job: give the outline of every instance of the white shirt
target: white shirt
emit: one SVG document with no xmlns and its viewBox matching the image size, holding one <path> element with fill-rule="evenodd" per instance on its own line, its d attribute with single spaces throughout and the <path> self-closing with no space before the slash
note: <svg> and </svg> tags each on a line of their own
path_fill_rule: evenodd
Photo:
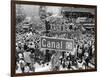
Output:
<svg viewBox="0 0 100 77">
<path fill-rule="evenodd" d="M 31 61 L 30 56 L 31 52 L 24 52 L 23 55 L 24 53 L 24 58 L 25 62 L 30 63 L 31 63 Z"/>
</svg>

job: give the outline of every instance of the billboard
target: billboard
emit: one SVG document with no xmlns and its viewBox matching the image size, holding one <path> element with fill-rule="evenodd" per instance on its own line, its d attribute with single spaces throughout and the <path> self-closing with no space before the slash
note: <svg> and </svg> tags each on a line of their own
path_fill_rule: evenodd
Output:
<svg viewBox="0 0 100 77">
<path fill-rule="evenodd" d="M 56 50 L 64 50 L 73 51 L 73 47 L 74 43 L 73 39 L 65 39 L 52 37 L 41 37 L 40 41 L 41 39 L 41 46 L 40 44 L 41 48 L 51 49 Z"/>
</svg>

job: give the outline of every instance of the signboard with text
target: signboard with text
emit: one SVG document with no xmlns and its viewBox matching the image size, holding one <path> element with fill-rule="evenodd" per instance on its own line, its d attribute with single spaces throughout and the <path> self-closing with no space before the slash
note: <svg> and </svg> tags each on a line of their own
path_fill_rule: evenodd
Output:
<svg viewBox="0 0 100 77">
<path fill-rule="evenodd" d="M 41 37 L 40 41 L 41 39 L 41 48 L 51 49 L 56 50 L 65 50 L 66 52 L 66 50 L 70 51 L 74 51 L 73 50 L 74 41 L 71 39 L 64 39 L 51 37 Z"/>
</svg>

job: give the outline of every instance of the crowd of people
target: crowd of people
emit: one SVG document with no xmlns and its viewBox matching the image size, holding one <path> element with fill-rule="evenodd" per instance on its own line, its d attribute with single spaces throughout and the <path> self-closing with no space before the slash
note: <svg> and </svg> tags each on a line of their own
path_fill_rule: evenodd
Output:
<svg viewBox="0 0 100 77">
<path fill-rule="evenodd" d="M 74 22 L 75 21 L 75 17 L 73 22 L 71 19 L 73 19 L 73 18 L 70 19 L 62 17 L 60 20 L 56 20 L 56 23 L 53 17 L 51 20 L 45 19 L 45 22 L 40 21 L 39 23 L 43 22 L 41 23 L 43 24 L 39 24 L 44 27 L 45 27 L 44 31 L 36 29 L 36 28 L 32 27 L 37 25 L 34 25 L 34 22 L 24 21 L 21 22 L 16 25 L 20 27 L 16 27 L 16 72 L 19 73 L 36 72 L 49 71 L 53 71 L 70 70 L 75 70 L 90 69 L 95 67 L 95 39 L 91 31 L 89 34 L 88 32 L 84 27 L 85 31 L 84 29 L 85 32 L 81 32 L 83 31 L 81 30 L 83 26 L 82 24 Z M 72 39 L 74 40 L 74 44 L 73 51 L 67 51 L 69 50 L 64 51 L 58 50 L 42 49 L 40 46 L 40 38 L 41 36 L 50 37 L 61 38 L 68 39 Z M 55 24 L 56 25 L 63 25 L 67 27 L 66 30 L 66 31 L 60 33 L 60 31 L 56 32 L 50 31 L 50 26 Z M 70 23 L 68 26 L 69 19 L 72 23 L 72 26 Z M 27 26 L 25 27 L 23 29 L 23 26 Z M 45 68 L 44 69 L 44 70 L 41 69 Z M 52 23 L 51 21 L 52 19 Z"/>
</svg>

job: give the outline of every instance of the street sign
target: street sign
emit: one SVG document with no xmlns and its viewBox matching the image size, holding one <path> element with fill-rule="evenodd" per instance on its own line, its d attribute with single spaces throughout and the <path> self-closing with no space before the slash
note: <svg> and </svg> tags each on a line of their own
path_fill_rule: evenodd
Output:
<svg viewBox="0 0 100 77">
<path fill-rule="evenodd" d="M 40 44 L 41 48 L 51 49 L 56 50 L 64 50 L 73 51 L 73 47 L 74 43 L 73 39 L 64 39 L 60 38 L 48 37 L 41 37 L 40 41 L 41 39 L 41 46 Z"/>
</svg>

